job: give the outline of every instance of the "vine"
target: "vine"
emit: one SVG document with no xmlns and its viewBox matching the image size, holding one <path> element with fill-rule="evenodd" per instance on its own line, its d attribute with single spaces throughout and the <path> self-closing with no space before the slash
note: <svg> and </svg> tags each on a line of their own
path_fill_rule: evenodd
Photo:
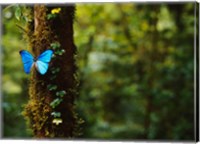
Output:
<svg viewBox="0 0 200 144">
<path fill-rule="evenodd" d="M 55 109 L 62 103 L 63 99 L 63 98 L 66 94 L 66 91 L 64 90 L 59 90 L 58 86 L 55 84 L 53 84 L 54 80 L 56 79 L 57 75 L 60 71 L 61 68 L 57 67 L 51 67 L 51 71 L 52 75 L 50 78 L 50 79 L 52 82 L 52 84 L 47 85 L 47 88 L 48 90 L 53 92 L 55 97 L 54 98 L 50 104 L 51 108 L 53 109 L 51 113 L 51 116 L 53 116 L 52 124 L 53 123 L 57 125 L 58 125 L 63 122 L 62 118 L 61 117 L 61 112 L 60 112 Z M 61 49 L 61 44 L 57 41 L 54 42 L 50 44 L 50 48 L 54 50 L 54 53 L 53 58 L 56 58 L 58 56 L 62 56 L 65 52 L 65 50 L 63 49 Z M 61 8 L 55 8 L 51 10 L 51 13 L 47 14 L 47 18 L 48 20 L 52 20 L 56 18 L 61 10 Z"/>
<path fill-rule="evenodd" d="M 54 79 L 56 79 L 58 72 L 59 74 L 60 68 L 58 67 L 51 67 L 51 71 L 52 75 L 50 78 L 50 79 L 52 82 L 52 84 L 47 85 L 47 89 L 50 91 L 54 92 L 54 95 L 55 97 L 50 104 L 50 106 L 51 106 L 53 110 L 51 114 L 53 117 L 53 121 L 51 122 L 57 125 L 60 125 L 58 124 L 62 123 L 61 112 L 56 111 L 55 108 L 58 107 L 63 100 L 63 98 L 66 94 L 66 91 L 64 90 L 57 90 L 59 89 L 57 85 L 55 84 L 53 84 Z M 64 49 L 61 49 L 61 46 L 59 42 L 53 42 L 53 44 L 52 42 L 50 46 L 54 51 L 53 59 L 54 58 L 57 56 L 61 56 L 65 52 Z"/>
</svg>

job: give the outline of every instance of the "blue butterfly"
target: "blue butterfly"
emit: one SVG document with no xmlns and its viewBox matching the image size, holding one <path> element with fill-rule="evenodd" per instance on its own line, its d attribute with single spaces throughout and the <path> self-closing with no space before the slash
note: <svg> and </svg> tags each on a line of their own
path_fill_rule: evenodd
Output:
<svg viewBox="0 0 200 144">
<path fill-rule="evenodd" d="M 47 50 L 42 53 L 35 59 L 29 52 L 25 50 L 22 50 L 18 53 L 20 53 L 22 60 L 24 68 L 25 73 L 29 74 L 32 68 L 33 67 L 35 66 L 38 72 L 43 75 L 47 72 L 49 63 L 51 59 L 53 52 L 52 50 Z"/>
</svg>

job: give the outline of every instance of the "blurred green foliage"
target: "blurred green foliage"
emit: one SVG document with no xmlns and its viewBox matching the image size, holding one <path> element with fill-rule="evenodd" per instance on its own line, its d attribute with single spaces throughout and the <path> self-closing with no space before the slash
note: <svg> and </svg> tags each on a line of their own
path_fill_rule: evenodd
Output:
<svg viewBox="0 0 200 144">
<path fill-rule="evenodd" d="M 79 115 L 86 121 L 82 124 L 83 134 L 80 138 L 93 139 L 109 139 L 128 140 L 145 139 L 168 140 L 194 140 L 194 11 L 195 3 L 160 4 L 140 3 L 142 4 L 126 3 L 108 3 L 102 4 L 77 4 L 76 17 L 74 23 L 74 33 L 75 43 L 78 50 L 76 58 L 78 67 L 78 74 L 80 82 L 79 90 L 79 94 L 76 103 Z M 21 114 L 23 104 L 26 103 L 28 97 L 27 92 L 29 76 L 25 75 L 23 71 L 23 67 L 18 52 L 22 49 L 26 49 L 26 44 L 22 37 L 22 33 L 16 25 L 18 22 L 14 17 L 14 12 L 13 7 L 3 11 L 3 108 L 4 137 L 30 137 L 31 135 L 26 129 L 25 122 Z"/>
<path fill-rule="evenodd" d="M 3 111 L 3 137 L 8 138 L 6 137 L 13 138 L 26 137 L 30 136 L 29 132 L 27 132 L 26 123 L 21 113 L 23 109 L 23 104 L 27 101 L 28 95 L 28 80 L 29 76 L 24 74 L 20 56 L 19 51 L 23 49 L 26 49 L 26 44 L 23 38 L 22 30 L 17 27 L 17 24 L 20 24 L 16 18 L 15 17 L 15 7 L 6 8 L 8 7 L 6 6 L 2 6 L 3 7 L 2 20 L 3 24 L 2 25 L 3 30 L 2 43 L 2 67 L 3 71 L 2 82 L 3 86 L 2 87 L 3 103 L 2 101 Z"/>
<path fill-rule="evenodd" d="M 80 89 L 80 95 L 77 102 L 77 106 L 82 116 L 85 121 L 82 138 L 117 139 L 160 139 L 181 140 L 185 139 L 190 140 L 194 139 L 194 92 L 194 44 L 194 3 L 176 4 L 130 4 L 132 3 L 122 4 L 93 4 L 83 5 L 81 4 L 77 6 L 77 15 L 75 23 L 75 40 L 78 50 L 77 62 L 79 67 Z"/>
</svg>

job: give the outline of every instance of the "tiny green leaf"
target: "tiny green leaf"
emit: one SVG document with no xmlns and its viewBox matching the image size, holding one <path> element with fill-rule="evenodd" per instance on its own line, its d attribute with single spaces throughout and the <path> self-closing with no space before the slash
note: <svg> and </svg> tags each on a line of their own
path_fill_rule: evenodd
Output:
<svg viewBox="0 0 200 144">
<path fill-rule="evenodd" d="M 58 96 L 63 97 L 66 93 L 66 91 L 65 90 L 61 90 L 63 91 L 56 92 L 56 96 Z"/>
<path fill-rule="evenodd" d="M 66 50 L 63 49 L 55 51 L 55 54 L 60 55 L 61 55 L 66 52 L 64 51 Z"/>
<path fill-rule="evenodd" d="M 58 68 L 53 68 L 51 72 L 52 72 L 52 74 L 58 73 L 60 70 L 60 68 L 56 67 Z"/>
<path fill-rule="evenodd" d="M 54 99 L 50 104 L 50 105 L 53 109 L 54 108 L 59 105 L 62 101 L 62 99 L 58 98 Z"/>
<path fill-rule="evenodd" d="M 83 124 L 85 121 L 84 120 L 80 118 L 78 121 L 78 124 Z"/>
<path fill-rule="evenodd" d="M 57 88 L 57 86 L 55 85 L 50 84 L 48 85 L 47 86 L 47 87 L 50 91 L 58 89 Z"/>
<path fill-rule="evenodd" d="M 15 15 L 16 19 L 20 21 L 22 14 L 22 13 L 21 9 L 18 5 L 15 10 Z"/>
<path fill-rule="evenodd" d="M 55 18 L 57 16 L 54 14 L 48 14 L 47 17 L 48 20 Z"/>
<path fill-rule="evenodd" d="M 61 117 L 61 113 L 59 112 L 52 112 L 51 115 L 55 117 Z"/>
<path fill-rule="evenodd" d="M 56 55 L 54 54 L 53 53 L 52 58 L 56 58 Z"/>
<path fill-rule="evenodd" d="M 55 43 L 51 43 L 51 45 L 50 45 L 52 49 L 55 49 L 53 50 L 60 48 L 60 46 L 61 46 L 59 42 L 53 42 Z"/>
<path fill-rule="evenodd" d="M 65 53 L 65 50 L 63 49 L 60 51 L 63 53 Z"/>
</svg>

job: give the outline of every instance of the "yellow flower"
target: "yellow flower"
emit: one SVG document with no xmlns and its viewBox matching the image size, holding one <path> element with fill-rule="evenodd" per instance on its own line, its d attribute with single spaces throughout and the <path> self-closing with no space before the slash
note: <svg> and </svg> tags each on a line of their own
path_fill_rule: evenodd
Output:
<svg viewBox="0 0 200 144">
<path fill-rule="evenodd" d="M 55 8 L 51 10 L 51 14 L 58 14 L 61 10 L 61 8 Z"/>
</svg>

